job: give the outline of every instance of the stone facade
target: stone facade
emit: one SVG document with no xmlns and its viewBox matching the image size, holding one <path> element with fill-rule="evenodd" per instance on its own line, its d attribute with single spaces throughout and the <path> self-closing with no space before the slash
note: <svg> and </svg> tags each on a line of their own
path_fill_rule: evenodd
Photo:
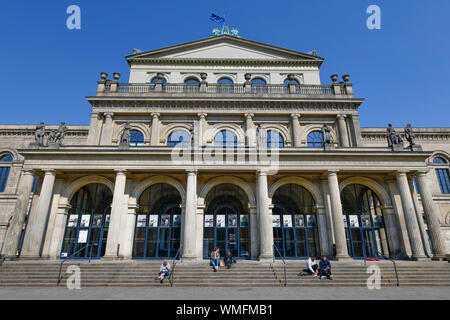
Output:
<svg viewBox="0 0 450 320">
<path fill-rule="evenodd" d="M 11 154 L 14 161 L 0 163 L 0 167 L 9 166 L 10 170 L 5 190 L 0 195 L 0 245 L 3 255 L 14 258 L 20 245 L 21 258 L 59 259 L 74 195 L 84 186 L 91 184 L 106 185 L 112 195 L 110 223 L 102 259 L 133 259 L 139 200 L 146 188 L 160 184 L 170 185 L 179 192 L 182 221 L 181 241 L 184 260 L 202 259 L 205 255 L 204 248 L 205 217 L 209 193 L 220 185 L 235 185 L 242 190 L 247 202 L 244 209 L 249 215 L 248 258 L 271 260 L 274 254 L 273 213 L 277 190 L 286 185 L 299 185 L 308 191 L 314 199 L 313 213 L 317 216 L 318 247 L 316 251 L 338 259 L 346 259 L 350 256 L 343 216 L 342 192 L 349 185 L 362 185 L 371 190 L 380 201 L 388 245 L 386 256 L 401 259 L 441 258 L 450 253 L 450 195 L 441 192 L 435 169 L 450 169 L 450 128 L 414 128 L 416 143 L 423 149 L 411 151 L 406 147 L 397 153 L 388 148 L 385 128 L 360 128 L 358 108 L 364 101 L 355 97 L 348 77 L 339 83 L 333 75 L 331 85 L 321 85 L 319 73 L 323 58 L 229 36 L 219 36 L 176 46 L 127 56 L 130 67 L 130 83 L 119 83 L 120 75 L 115 73 L 112 81 L 103 73 L 95 96 L 87 97 L 92 106 L 91 123 L 86 126 L 69 126 L 62 147 L 36 147 L 34 137 L 35 125 L 18 126 L 0 125 L 0 155 Z M 201 161 L 175 162 L 170 137 L 175 132 L 183 132 L 192 137 L 195 147 L 193 158 L 200 152 Z M 217 144 L 217 135 L 225 131 L 233 133 L 232 162 L 204 161 L 205 151 Z M 261 137 L 260 132 L 276 132 L 283 146 L 278 150 L 276 168 L 250 159 L 267 142 L 268 136 Z M 325 123 L 331 128 L 332 145 L 328 147 L 309 144 L 308 137 L 313 132 L 321 132 Z M 138 145 L 119 145 L 126 123 L 143 136 Z M 439 165 L 432 162 L 438 156 L 447 162 Z M 217 85 L 223 77 L 234 84 Z M 47 126 L 47 135 L 58 126 Z M 32 190 L 33 176 L 37 178 L 36 187 Z M 19 241 L 25 224 L 24 241 Z M 417 178 L 418 191 L 414 186 L 413 178 Z M 394 128 L 403 135 L 404 128 Z"/>
</svg>

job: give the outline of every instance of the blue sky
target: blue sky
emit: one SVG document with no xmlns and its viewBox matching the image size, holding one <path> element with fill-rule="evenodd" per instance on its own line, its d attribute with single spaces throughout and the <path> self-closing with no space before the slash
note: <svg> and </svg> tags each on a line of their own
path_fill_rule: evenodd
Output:
<svg viewBox="0 0 450 320">
<path fill-rule="evenodd" d="M 304 52 L 315 49 L 326 59 L 321 71 L 322 83 L 330 83 L 330 74 L 350 74 L 356 96 L 366 99 L 360 110 L 362 126 L 385 126 L 389 121 L 396 126 L 404 126 L 408 122 L 417 127 L 450 127 L 450 28 L 448 24 L 450 12 L 450 1 L 446 0 L 347 0 L 343 1 L 333 0 L 310 1 L 298 0 L 244 0 L 147 1 L 130 0 L 124 1 L 86 0 L 30 1 L 2 1 L 0 16 L 0 62 L 1 66 L 0 87 L 0 124 L 36 124 L 42 121 L 49 124 L 55 124 L 65 120 L 69 125 L 87 125 L 90 118 L 90 106 L 84 96 L 94 95 L 100 71 L 121 72 L 123 81 L 128 81 L 128 66 L 124 58 L 135 48 L 149 50 L 208 37 L 215 24 L 208 19 L 212 13 L 225 16 L 229 25 L 237 27 L 245 38 Z M 66 8 L 72 4 L 80 5 L 82 12 L 82 30 L 72 32 L 66 28 Z M 372 4 L 380 5 L 382 12 L 382 30 L 369 30 L 366 26 L 366 8 Z"/>
</svg>

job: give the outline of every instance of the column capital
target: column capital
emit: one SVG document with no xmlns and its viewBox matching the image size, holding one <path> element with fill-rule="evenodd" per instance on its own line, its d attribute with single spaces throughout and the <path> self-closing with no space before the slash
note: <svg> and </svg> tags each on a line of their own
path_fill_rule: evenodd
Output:
<svg viewBox="0 0 450 320">
<path fill-rule="evenodd" d="M 34 170 L 32 169 L 22 169 L 22 174 L 25 175 L 34 175 Z"/>
<path fill-rule="evenodd" d="M 252 113 L 246 113 L 245 116 L 247 119 L 252 119 L 254 116 L 254 114 Z"/>
<path fill-rule="evenodd" d="M 110 112 L 106 112 L 102 114 L 105 116 L 103 117 L 107 118 L 111 118 L 111 120 L 114 115 L 114 113 Z"/>
<path fill-rule="evenodd" d="M 154 119 L 159 119 L 160 115 L 160 113 L 151 113 L 151 115 L 153 118 Z"/>
<path fill-rule="evenodd" d="M 344 119 L 348 116 L 344 114 L 339 114 L 336 116 L 338 120 L 346 120 Z"/>
<path fill-rule="evenodd" d="M 337 176 L 337 175 L 339 171 L 340 170 L 327 170 L 327 175 L 330 176 Z"/>
<path fill-rule="evenodd" d="M 198 112 L 198 117 L 201 119 L 205 119 L 206 118 L 208 114 L 203 112 L 199 113 Z"/>
<path fill-rule="evenodd" d="M 57 172 L 53 169 L 45 169 L 41 170 L 43 171 L 45 175 L 50 175 L 54 176 L 56 173 Z"/>
<path fill-rule="evenodd" d="M 396 173 L 396 176 L 399 177 L 408 176 L 406 175 L 410 172 L 408 170 L 402 169 L 400 171 L 399 169 Z"/>
<path fill-rule="evenodd" d="M 294 114 L 291 114 L 291 118 L 296 119 L 297 119 L 301 117 L 301 114 L 296 113 L 292 113 Z"/>
<path fill-rule="evenodd" d="M 193 176 L 198 174 L 198 170 L 196 169 L 187 169 L 186 171 L 188 175 L 189 176 Z"/>
<path fill-rule="evenodd" d="M 268 171 L 266 170 L 257 170 L 256 173 L 257 176 L 266 176 L 268 175 Z"/>
<path fill-rule="evenodd" d="M 115 169 L 114 172 L 118 175 L 125 175 L 127 174 L 127 170 L 125 169 Z"/>
<path fill-rule="evenodd" d="M 417 170 L 416 176 L 419 177 L 424 176 L 425 178 L 430 171 L 429 169 L 423 169 L 418 171 Z"/>
</svg>

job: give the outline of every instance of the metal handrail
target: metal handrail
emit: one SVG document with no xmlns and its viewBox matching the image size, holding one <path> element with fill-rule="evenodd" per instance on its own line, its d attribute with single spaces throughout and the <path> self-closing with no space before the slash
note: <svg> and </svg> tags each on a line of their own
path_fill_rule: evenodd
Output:
<svg viewBox="0 0 450 320">
<path fill-rule="evenodd" d="M 284 287 L 287 287 L 287 269 L 286 262 L 284 258 L 279 250 L 276 246 L 277 245 L 273 245 L 274 251 L 275 253 L 279 253 L 278 254 L 282 260 L 284 267 Z M 275 255 L 274 253 L 273 261 L 275 262 Z M 272 268 L 275 273 L 275 270 L 272 266 Z"/>
<path fill-rule="evenodd" d="M 180 247 L 172 262 L 172 269 L 169 276 L 169 281 L 172 288 L 174 285 L 174 279 L 175 269 L 177 258 L 178 256 L 180 260 L 182 258 L 181 254 L 182 250 L 183 247 L 181 245 Z"/>
<path fill-rule="evenodd" d="M 59 271 L 57 285 L 58 286 L 60 285 L 61 279 L 62 268 L 64 263 L 65 262 L 76 255 L 77 254 L 83 250 L 84 250 L 90 245 L 86 245 L 71 255 L 65 258 L 61 261 Z M 91 256 L 92 254 L 92 247 L 91 249 Z"/>
</svg>

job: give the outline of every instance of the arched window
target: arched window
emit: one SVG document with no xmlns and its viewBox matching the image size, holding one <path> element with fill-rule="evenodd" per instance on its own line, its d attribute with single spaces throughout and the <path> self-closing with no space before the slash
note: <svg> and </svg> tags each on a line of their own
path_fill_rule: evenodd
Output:
<svg viewBox="0 0 450 320">
<path fill-rule="evenodd" d="M 2 167 L 0 166 L 0 193 L 4 192 L 5 190 L 9 175 L 10 171 L 10 167 Z M 7 153 L 0 156 L 0 165 L 3 163 L 5 164 L 13 161 L 13 157 L 11 154 Z"/>
<path fill-rule="evenodd" d="M 199 92 L 200 88 L 200 80 L 194 77 L 188 77 L 184 82 L 185 86 L 184 87 L 184 92 L 186 93 Z"/>
<path fill-rule="evenodd" d="M 436 157 L 435 159 L 434 157 L 433 163 L 436 164 L 447 164 L 447 162 L 444 158 L 440 157 Z"/>
<path fill-rule="evenodd" d="M 307 138 L 307 146 L 310 147 L 323 147 L 324 145 L 323 133 L 320 131 L 314 131 L 310 133 Z"/>
<path fill-rule="evenodd" d="M 228 85 L 233 84 L 233 81 L 229 78 L 223 77 L 225 78 L 222 78 L 218 80 L 218 84 Z"/>
<path fill-rule="evenodd" d="M 366 186 L 358 184 L 353 184 L 345 187 L 341 194 L 343 213 L 343 217 L 346 235 L 348 249 L 350 256 L 357 258 L 365 258 L 382 257 L 389 254 L 389 250 L 388 241 L 385 228 L 383 213 L 383 208 L 380 200 L 376 194 Z"/>
<path fill-rule="evenodd" d="M 140 131 L 136 130 L 132 130 L 131 132 L 130 141 L 130 146 L 143 146 L 144 144 L 144 136 Z"/>
<path fill-rule="evenodd" d="M 269 148 L 273 148 L 277 147 L 279 148 L 283 148 L 285 144 L 284 143 L 284 139 L 279 132 L 271 130 L 270 130 L 268 131 L 267 132 L 267 147 Z"/>
<path fill-rule="evenodd" d="M 89 184 L 77 191 L 71 199 L 69 213 L 66 226 L 61 253 L 61 258 L 65 258 L 74 254 L 73 258 L 84 259 L 91 258 L 101 258 L 105 253 L 107 238 L 111 215 L 111 207 L 113 196 L 112 192 L 106 185 L 100 184 Z"/>
<path fill-rule="evenodd" d="M 251 80 L 252 86 L 252 92 L 255 93 L 268 93 L 267 83 L 264 79 L 260 78 L 255 78 Z"/>
<path fill-rule="evenodd" d="M 215 136 L 214 143 L 215 146 L 221 146 L 226 147 L 237 146 L 238 142 L 237 141 L 237 136 L 232 132 L 228 130 L 222 130 Z"/>
<path fill-rule="evenodd" d="M 197 78 L 193 77 L 188 77 L 190 78 L 185 79 L 184 83 L 187 84 L 199 84 L 200 82 Z"/>
<path fill-rule="evenodd" d="M 169 135 L 167 145 L 171 147 L 177 146 L 179 147 L 183 146 L 187 146 L 189 145 L 191 141 L 191 137 L 189 133 L 185 131 L 181 130 L 178 130 L 173 132 Z"/>
<path fill-rule="evenodd" d="M 151 79 L 151 83 L 154 84 L 159 80 L 158 77 L 155 77 Z M 167 80 L 164 78 L 162 78 L 162 82 L 163 84 L 167 83 Z"/>
<path fill-rule="evenodd" d="M 437 157 L 433 159 L 433 163 L 437 166 L 440 166 L 435 169 L 435 170 L 439 185 L 442 193 L 445 194 L 450 194 L 450 178 L 448 166 L 448 162 L 443 158 L 441 157 Z"/>
<path fill-rule="evenodd" d="M 290 80 L 286 78 L 284 81 L 285 82 L 283 83 L 287 85 L 290 84 Z M 294 84 L 298 85 L 300 84 L 298 80 L 296 79 L 294 79 L 293 82 Z"/>
</svg>

